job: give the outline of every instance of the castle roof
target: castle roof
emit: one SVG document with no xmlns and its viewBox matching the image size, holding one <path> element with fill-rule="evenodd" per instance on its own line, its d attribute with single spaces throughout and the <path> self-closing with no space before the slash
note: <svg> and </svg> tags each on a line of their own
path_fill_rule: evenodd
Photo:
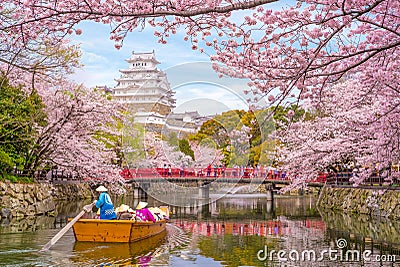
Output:
<svg viewBox="0 0 400 267">
<path fill-rule="evenodd" d="M 154 49 L 152 52 L 136 53 L 133 50 L 131 57 L 125 60 L 129 63 L 140 61 L 147 62 L 152 62 L 156 64 L 160 64 L 160 62 L 156 60 Z"/>
</svg>

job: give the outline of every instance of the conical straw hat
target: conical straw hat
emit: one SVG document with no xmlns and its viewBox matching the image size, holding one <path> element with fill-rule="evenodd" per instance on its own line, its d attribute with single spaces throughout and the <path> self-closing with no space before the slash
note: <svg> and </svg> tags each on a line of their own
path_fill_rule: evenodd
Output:
<svg viewBox="0 0 400 267">
<path fill-rule="evenodd" d="M 117 210 L 114 210 L 118 213 L 119 212 L 125 212 L 129 210 L 130 208 L 129 206 L 125 204 L 120 204 L 122 205 L 115 209 Z"/>
<path fill-rule="evenodd" d="M 108 191 L 106 187 L 102 186 L 100 186 L 95 190 L 98 192 L 107 192 Z"/>
<path fill-rule="evenodd" d="M 148 204 L 147 202 L 139 202 L 136 208 L 137 209 L 141 209 L 145 208 Z"/>
</svg>

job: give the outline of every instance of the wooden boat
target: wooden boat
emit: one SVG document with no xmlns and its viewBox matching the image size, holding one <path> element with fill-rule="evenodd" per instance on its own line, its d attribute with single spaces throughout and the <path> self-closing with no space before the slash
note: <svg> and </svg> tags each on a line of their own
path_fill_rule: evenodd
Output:
<svg viewBox="0 0 400 267">
<path fill-rule="evenodd" d="M 149 222 L 145 222 L 133 220 L 107 220 L 87 218 L 82 218 L 73 223 L 73 230 L 76 241 L 99 242 L 108 242 L 127 243 L 139 241 L 159 234 L 166 231 L 166 221 L 165 219 L 157 221 L 154 223 L 150 221 Z M 158 209 L 160 213 L 168 218 L 169 214 L 169 206 L 162 206 L 153 209 Z M 73 219 L 69 219 L 70 222 Z"/>
<path fill-rule="evenodd" d="M 142 222 L 131 220 L 111 220 L 89 219 L 79 219 L 73 226 L 73 230 L 76 241 L 105 242 L 133 242 L 145 239 L 161 233 L 166 230 L 166 221 L 164 220 L 157 221 L 156 223 L 150 222 Z"/>
</svg>

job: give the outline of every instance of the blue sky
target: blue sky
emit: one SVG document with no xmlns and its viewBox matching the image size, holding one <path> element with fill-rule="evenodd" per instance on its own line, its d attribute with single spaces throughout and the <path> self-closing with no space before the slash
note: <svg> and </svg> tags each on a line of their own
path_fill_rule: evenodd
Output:
<svg viewBox="0 0 400 267">
<path fill-rule="evenodd" d="M 207 55 L 191 49 L 191 44 L 183 40 L 183 35 L 179 33 L 171 37 L 165 45 L 159 44 L 153 34 L 154 28 L 147 28 L 140 32 L 134 32 L 129 34 L 120 50 L 115 49 L 113 41 L 109 40 L 109 26 L 90 22 L 84 22 L 79 25 L 83 32 L 80 36 L 71 36 L 73 43 L 80 45 L 82 52 L 82 62 L 85 66 L 70 77 L 74 80 L 89 87 L 106 85 L 113 88 L 116 84 L 114 79 L 120 76 L 119 70 L 129 67 L 125 59 L 129 58 L 132 52 L 151 52 L 153 49 L 160 64 L 159 68 L 166 73 L 177 100 L 176 111 L 180 112 L 197 110 L 204 115 L 214 114 L 233 109 L 247 109 L 246 97 L 242 92 L 247 86 L 247 80 L 224 78 L 218 78 L 217 74 L 212 70 L 210 61 Z"/>
</svg>

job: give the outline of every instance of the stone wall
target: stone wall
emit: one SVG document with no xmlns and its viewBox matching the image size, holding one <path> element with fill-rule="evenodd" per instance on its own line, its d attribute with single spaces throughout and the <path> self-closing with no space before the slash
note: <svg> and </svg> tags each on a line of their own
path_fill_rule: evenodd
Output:
<svg viewBox="0 0 400 267">
<path fill-rule="evenodd" d="M 322 191 L 317 204 L 321 210 L 330 211 L 341 211 L 350 214 L 366 214 L 374 216 L 381 216 L 396 219 L 400 219 L 400 191 L 392 190 L 360 189 L 362 188 L 337 188 L 325 187 Z"/>
<path fill-rule="evenodd" d="M 54 184 L 40 183 L 28 184 L 12 183 L 8 182 L 0 182 L 0 217 L 20 217 L 37 215 L 54 213 L 56 207 L 54 202 L 57 200 L 77 200 L 81 199 L 92 198 L 93 194 L 87 184 Z"/>
</svg>

